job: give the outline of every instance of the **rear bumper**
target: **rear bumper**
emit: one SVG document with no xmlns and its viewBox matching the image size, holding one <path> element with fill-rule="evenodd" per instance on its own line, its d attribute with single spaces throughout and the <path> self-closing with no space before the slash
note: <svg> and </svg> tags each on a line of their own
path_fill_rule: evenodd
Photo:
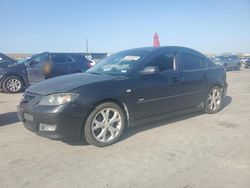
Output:
<svg viewBox="0 0 250 188">
<path fill-rule="evenodd" d="M 24 126 L 24 127 L 38 135 L 52 139 L 63 139 L 80 138 L 82 129 L 82 127 L 86 114 L 78 109 L 74 108 L 71 109 L 67 107 L 62 109 L 54 109 L 49 113 L 42 110 L 39 111 L 35 110 L 28 109 L 21 106 L 17 106 L 18 115 L 19 119 L 23 122 Z M 47 131 L 41 130 L 41 124 L 51 125 L 52 126 L 56 126 L 55 130 L 51 131 Z"/>
</svg>

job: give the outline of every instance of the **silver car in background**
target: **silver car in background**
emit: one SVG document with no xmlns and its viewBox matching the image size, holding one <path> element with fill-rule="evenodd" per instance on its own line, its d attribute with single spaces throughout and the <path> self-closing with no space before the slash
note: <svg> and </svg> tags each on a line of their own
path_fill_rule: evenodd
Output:
<svg viewBox="0 0 250 188">
<path fill-rule="evenodd" d="M 231 55 L 227 56 L 216 56 L 213 60 L 214 63 L 217 64 L 224 66 L 226 70 L 240 70 L 241 66 L 241 61 L 239 57 L 235 55 Z"/>
</svg>

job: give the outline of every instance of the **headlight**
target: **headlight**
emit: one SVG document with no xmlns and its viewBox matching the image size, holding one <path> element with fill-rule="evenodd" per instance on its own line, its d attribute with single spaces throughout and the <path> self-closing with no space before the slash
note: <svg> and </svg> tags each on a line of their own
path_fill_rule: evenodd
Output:
<svg viewBox="0 0 250 188">
<path fill-rule="evenodd" d="M 57 94 L 52 94 L 45 97 L 39 102 L 39 105 L 60 105 L 71 102 L 72 101 L 78 97 L 79 95 L 80 94 L 72 93 L 61 93 Z"/>
</svg>

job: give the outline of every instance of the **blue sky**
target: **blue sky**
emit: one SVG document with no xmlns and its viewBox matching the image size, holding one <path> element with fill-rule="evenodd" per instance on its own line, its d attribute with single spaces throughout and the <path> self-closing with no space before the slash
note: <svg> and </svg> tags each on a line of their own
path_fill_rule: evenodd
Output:
<svg viewBox="0 0 250 188">
<path fill-rule="evenodd" d="M 158 32 L 161 45 L 176 45 L 190 47 L 205 53 L 240 52 L 250 52 L 250 0 L 206 0 L 204 1 L 194 0 L 99 0 L 27 0 L 0 0 L 0 51 L 6 53 L 34 53 L 44 51 L 49 51 L 78 52 L 85 51 L 85 39 L 89 40 L 89 51 L 94 52 L 113 52 L 136 47 L 152 46 L 153 42 L 153 33 Z"/>
</svg>

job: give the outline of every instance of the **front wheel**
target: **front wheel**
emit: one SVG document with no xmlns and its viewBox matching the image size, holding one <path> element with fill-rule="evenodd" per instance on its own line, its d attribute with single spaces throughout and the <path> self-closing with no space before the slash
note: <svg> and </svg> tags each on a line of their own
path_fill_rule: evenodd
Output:
<svg viewBox="0 0 250 188">
<path fill-rule="evenodd" d="M 10 76 L 6 78 L 3 83 L 3 88 L 6 93 L 18 93 L 22 91 L 24 87 L 24 85 L 22 79 L 16 76 Z"/>
<path fill-rule="evenodd" d="M 125 125 L 125 117 L 123 111 L 117 104 L 109 102 L 106 102 L 96 106 L 87 119 L 84 127 L 84 131 L 85 137 L 87 142 L 93 145 L 98 147 L 102 147 L 110 145 L 117 141 L 122 133 L 124 129 Z"/>
<path fill-rule="evenodd" d="M 208 93 L 208 94 L 205 101 L 205 106 L 204 108 L 205 112 L 210 114 L 217 113 L 219 111 L 220 111 L 222 104 L 222 93 L 221 88 L 217 87 L 219 86 L 214 86 Z"/>
</svg>

